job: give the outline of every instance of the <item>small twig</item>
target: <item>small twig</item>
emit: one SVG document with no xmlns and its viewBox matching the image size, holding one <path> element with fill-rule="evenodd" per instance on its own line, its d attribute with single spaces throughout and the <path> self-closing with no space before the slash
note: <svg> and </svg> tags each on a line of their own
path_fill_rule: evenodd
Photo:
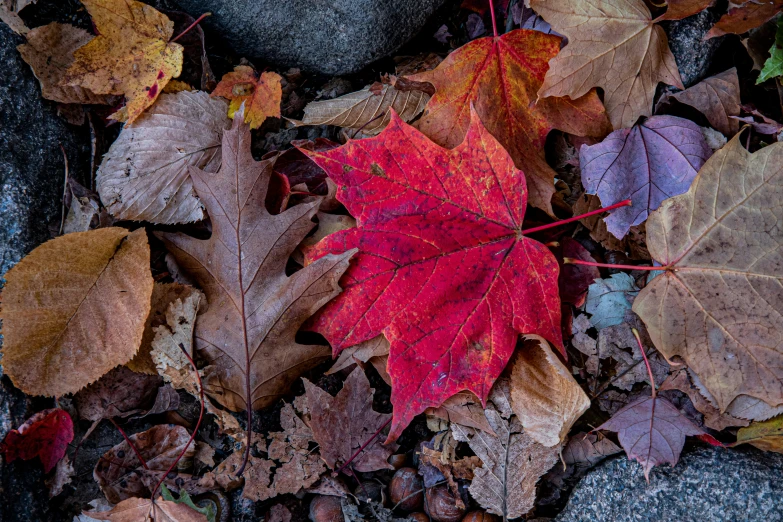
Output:
<svg viewBox="0 0 783 522">
<path fill-rule="evenodd" d="M 65 201 L 68 189 L 69 173 L 69 166 L 67 156 L 64 147 L 60 143 L 60 148 L 62 152 L 64 158 L 65 172 L 65 176 L 63 192 L 61 208 L 61 222 L 58 236 L 63 234 L 65 215 Z"/>
<path fill-rule="evenodd" d="M 130 439 L 126 434 L 122 428 L 116 423 L 114 419 L 110 417 L 109 420 L 121 434 L 132 450 L 141 463 L 144 469 L 149 470 L 148 466 L 138 450 Z"/>
<path fill-rule="evenodd" d="M 652 389 L 652 393 L 651 395 L 654 400 L 657 394 L 656 386 L 654 378 L 649 361 L 646 354 L 638 331 L 636 328 L 632 328 L 632 332 L 637 342 L 639 348 L 643 357 L 650 381 Z"/>
<path fill-rule="evenodd" d="M 522 235 L 527 235 L 572 222 L 597 214 L 618 208 L 628 206 L 632 206 L 632 201 L 627 199 L 609 206 L 601 208 L 573 217 L 537 227 L 526 229 L 521 231 Z"/>
<path fill-rule="evenodd" d="M 392 507 L 392 511 L 397 509 L 402 503 L 416 495 L 425 491 L 426 488 L 422 488 L 410 494 L 403 498 L 396 504 Z M 448 481 L 444 480 L 443 481 L 439 481 L 435 483 L 432 487 L 444 484 Z"/>
<path fill-rule="evenodd" d="M 355 139 L 356 136 L 368 125 L 374 121 L 380 118 L 385 116 L 387 113 L 387 111 L 385 111 L 368 121 L 355 131 L 351 137 L 351 139 Z"/>
<path fill-rule="evenodd" d="M 351 456 L 345 464 L 343 464 L 337 471 L 337 475 L 341 472 L 378 436 L 384 428 L 388 426 L 391 422 L 393 418 L 389 418 L 360 448 Z"/>
<path fill-rule="evenodd" d="M 189 26 L 177 36 L 169 42 L 176 42 L 180 38 L 191 30 L 202 21 L 205 17 L 211 16 L 211 12 L 208 12 L 203 14 L 197 19 Z"/>
</svg>

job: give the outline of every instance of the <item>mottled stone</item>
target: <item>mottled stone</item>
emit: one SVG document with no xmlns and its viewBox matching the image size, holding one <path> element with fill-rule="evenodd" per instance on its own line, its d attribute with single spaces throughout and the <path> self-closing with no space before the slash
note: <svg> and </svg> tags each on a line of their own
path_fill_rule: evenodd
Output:
<svg viewBox="0 0 783 522">
<path fill-rule="evenodd" d="M 663 24 L 668 36 L 670 48 L 675 58 L 683 83 L 686 88 L 706 77 L 715 53 L 722 42 L 722 37 L 704 40 L 704 37 L 718 19 L 718 15 L 709 10 L 705 10 L 697 14 L 682 20 L 669 22 Z"/>
</svg>

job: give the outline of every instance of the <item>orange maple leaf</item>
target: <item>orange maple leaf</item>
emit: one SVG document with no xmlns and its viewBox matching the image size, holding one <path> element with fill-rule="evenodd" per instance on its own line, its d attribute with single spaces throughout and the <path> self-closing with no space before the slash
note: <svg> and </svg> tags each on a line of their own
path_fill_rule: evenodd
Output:
<svg viewBox="0 0 783 522">
<path fill-rule="evenodd" d="M 244 101 L 246 107 L 245 112 L 245 123 L 249 124 L 251 129 L 258 129 L 267 117 L 281 117 L 280 107 L 282 99 L 281 77 L 273 72 L 264 72 L 259 75 L 249 66 L 237 66 L 233 72 L 225 74 L 213 92 L 211 96 L 219 96 L 230 100 L 228 116 L 232 119 Z"/>
</svg>

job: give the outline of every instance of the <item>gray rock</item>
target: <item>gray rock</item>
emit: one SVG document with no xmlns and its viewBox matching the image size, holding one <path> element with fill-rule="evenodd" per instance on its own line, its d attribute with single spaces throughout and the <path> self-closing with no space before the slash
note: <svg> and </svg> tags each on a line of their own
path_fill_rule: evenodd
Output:
<svg viewBox="0 0 783 522">
<path fill-rule="evenodd" d="M 691 522 L 778 522 L 783 520 L 783 483 L 780 479 L 783 468 L 783 455 L 758 451 L 752 448 L 728 449 L 701 448 L 684 455 L 675 467 L 663 466 L 657 467 L 651 472 L 650 483 L 646 482 L 640 465 L 624 457 L 616 458 L 595 468 L 576 486 L 564 511 L 556 518 L 555 522 L 608 521 L 614 522 L 663 521 Z"/>
<path fill-rule="evenodd" d="M 669 22 L 664 24 L 668 36 L 670 48 L 676 60 L 683 84 L 686 88 L 698 82 L 706 76 L 714 55 L 722 41 L 722 37 L 706 40 L 702 39 L 720 17 L 710 10 L 705 10 L 697 14 L 682 20 Z"/>
<path fill-rule="evenodd" d="M 249 58 L 259 58 L 283 67 L 299 67 L 309 71 L 335 75 L 349 74 L 357 71 L 374 61 L 392 53 L 417 33 L 436 9 L 443 4 L 443 0 L 177 0 L 178 4 L 194 17 L 210 11 L 213 15 L 205 20 L 206 27 L 222 37 L 238 53 Z"/>
<path fill-rule="evenodd" d="M 70 175 L 79 181 L 89 168 L 89 130 L 71 127 L 58 117 L 55 105 L 43 100 L 38 83 L 29 67 L 21 58 L 15 47 L 25 40 L 16 35 L 4 24 L 0 22 L 0 68 L 3 78 L 0 84 L 0 277 L 33 248 L 50 237 L 49 224 L 59 224 L 64 175 L 64 162 L 60 144 L 64 147 L 69 161 Z"/>
</svg>

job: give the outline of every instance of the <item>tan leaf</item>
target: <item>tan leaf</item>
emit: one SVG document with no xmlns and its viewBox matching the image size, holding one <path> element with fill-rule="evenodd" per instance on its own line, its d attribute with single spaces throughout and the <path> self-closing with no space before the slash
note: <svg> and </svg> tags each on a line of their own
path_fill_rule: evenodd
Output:
<svg viewBox="0 0 783 522">
<path fill-rule="evenodd" d="M 13 2 L 13 0 L 4 0 L 0 5 L 0 20 L 16 33 L 20 35 L 25 35 L 30 31 L 18 13 L 19 10 L 26 5 L 24 2 Z M 20 8 L 19 4 L 24 4 Z"/>
<path fill-rule="evenodd" d="M 321 240 L 327 236 L 334 233 L 356 227 L 356 221 L 352 216 L 344 215 L 330 214 L 319 210 L 316 214 L 319 224 L 315 233 L 307 237 L 301 242 L 293 256 L 294 260 L 303 265 L 305 264 L 304 260 L 308 251 L 316 245 Z M 329 187 L 331 193 L 331 188 L 335 186 L 333 182 L 327 178 L 327 183 L 332 183 Z M 321 204 L 322 208 L 324 203 L 331 194 L 325 197 Z M 388 354 L 388 345 L 386 353 Z"/>
<path fill-rule="evenodd" d="M 54 22 L 45 26 L 37 27 L 29 31 L 26 36 L 28 42 L 17 47 L 24 61 L 29 64 L 40 83 L 43 98 L 66 104 L 111 104 L 112 96 L 104 94 L 96 94 L 86 88 L 78 86 L 70 86 L 61 84 L 66 71 L 74 61 L 74 52 L 95 38 L 85 30 L 69 25 Z"/>
<path fill-rule="evenodd" d="M 725 414 L 741 419 L 752 421 L 762 421 L 783 414 L 783 405 L 775 406 L 771 406 L 760 399 L 746 395 L 739 395 L 734 399 L 726 410 Z M 688 374 L 693 385 L 700 393 L 712 405 L 716 407 L 717 403 L 714 398 L 701 382 L 697 375 L 689 369 Z"/>
<path fill-rule="evenodd" d="M 452 431 L 456 440 L 466 442 L 483 463 L 482 467 L 474 469 L 474 478 L 469 489 L 471 496 L 485 509 L 489 512 L 509 519 L 521 517 L 533 508 L 535 500 L 536 483 L 557 461 L 560 447 L 548 448 L 536 442 L 524 431 L 517 417 L 501 413 L 503 407 L 497 408 L 496 400 L 503 405 L 509 401 L 508 383 L 499 379 L 493 389 L 486 412 L 487 419 L 497 436 L 483 431 L 452 424 Z"/>
<path fill-rule="evenodd" d="M 362 128 L 362 133 L 368 136 L 375 136 L 390 122 L 390 114 L 389 109 L 393 108 L 405 122 L 409 122 L 421 114 L 430 98 L 429 94 L 420 90 L 410 90 L 402 91 L 389 84 L 384 84 L 377 95 L 368 85 L 359 91 L 347 94 L 334 99 L 312 102 L 305 106 L 303 119 L 299 121 L 293 120 L 296 125 L 333 125 L 346 128 L 357 129 Z"/>
<path fill-rule="evenodd" d="M 194 292 L 199 292 L 192 287 L 176 283 L 156 283 L 153 288 L 150 311 L 145 324 L 145 328 L 139 352 L 126 366 L 136 372 L 157 375 L 155 363 L 151 358 L 150 353 L 156 329 L 166 323 L 168 306 L 178 299 L 183 299 Z"/>
<path fill-rule="evenodd" d="M 680 355 L 714 398 L 719 409 L 724 412 L 736 397 L 743 394 L 758 398 L 773 406 L 783 404 L 783 330 L 779 325 L 783 312 L 783 204 L 783 144 L 776 143 L 751 154 L 741 146 L 739 134 L 705 163 L 688 192 L 665 201 L 647 220 L 648 244 L 653 258 L 667 268 L 640 292 L 632 308 L 645 322 L 655 346 L 668 359 Z"/>
<path fill-rule="evenodd" d="M 311 417 L 310 424 L 315 440 L 319 444 L 321 456 L 330 468 L 336 470 L 348 461 L 366 442 L 372 438 L 372 442 L 353 460 L 351 466 L 358 472 L 369 472 L 381 469 L 394 469 L 387 461 L 397 448 L 397 444 L 383 445 L 381 437 L 371 437 L 387 423 L 392 415 L 378 413 L 372 408 L 374 392 L 362 368 L 356 367 L 346 380 L 340 392 L 334 397 L 305 379 L 303 379 L 308 400 L 308 407 Z"/>
<path fill-rule="evenodd" d="M 569 97 L 574 100 L 586 94 L 592 87 L 601 87 L 604 91 L 604 104 L 615 129 L 631 127 L 639 117 L 651 115 L 654 94 L 658 83 L 664 82 L 684 90 L 674 57 L 669 49 L 665 33 L 661 27 L 653 24 L 650 12 L 643 0 L 618 0 L 611 2 L 600 0 L 530 0 L 531 7 L 552 25 L 553 29 L 568 38 L 568 45 L 549 62 L 550 68 L 539 91 L 539 97 Z"/>
<path fill-rule="evenodd" d="M 275 402 L 302 373 L 328 357 L 328 347 L 297 344 L 294 338 L 303 322 L 340 291 L 338 281 L 355 250 L 337 256 L 328 255 L 289 276 L 284 272 L 289 256 L 314 225 L 311 219 L 316 212 L 319 200 L 295 206 L 278 215 L 269 215 L 264 204 L 274 160 L 254 161 L 250 152 L 250 132 L 240 112 L 236 114 L 232 130 L 225 132 L 223 139 L 223 163 L 218 173 L 209 173 L 193 168 L 189 171 L 197 191 L 208 209 L 213 229 L 210 239 L 202 240 L 180 233 L 161 233 L 161 237 L 181 268 L 191 276 L 205 292 L 210 307 L 196 322 L 196 348 L 211 366 L 205 368 L 204 390 L 231 411 L 244 411 L 263 408 Z"/>
<path fill-rule="evenodd" d="M 70 484 L 75 474 L 75 470 L 73 464 L 67 454 L 57 463 L 54 474 L 46 479 L 45 482 L 49 490 L 49 498 L 53 498 L 61 493 L 66 485 Z"/>
<path fill-rule="evenodd" d="M 85 515 L 97 520 L 102 520 L 114 522 L 207 522 L 207 517 L 184 504 L 171 501 L 166 501 L 159 497 L 155 502 L 150 499 L 130 498 L 121 502 L 108 511 L 94 511 L 84 512 Z"/>
<path fill-rule="evenodd" d="M 388 356 L 390 347 L 388 340 L 382 335 L 378 336 L 348 348 L 342 351 L 332 366 L 325 374 L 330 375 L 339 371 L 352 366 L 358 361 L 366 363 L 374 357 Z"/>
<path fill-rule="evenodd" d="M 552 351 L 545 339 L 529 334 L 522 350 L 518 350 L 510 364 L 511 404 L 512 409 L 524 428 L 527 435 L 538 443 L 548 447 L 558 446 L 563 442 L 572 425 L 590 406 L 590 400 L 566 367 Z"/>
<path fill-rule="evenodd" d="M 174 23 L 163 14 L 151 7 L 135 0 L 83 0 L 83 4 L 89 13 L 98 33 L 96 37 L 74 52 L 74 62 L 68 69 L 63 82 L 68 85 L 86 88 L 97 94 L 125 95 L 126 101 L 124 110 L 114 114 L 112 118 L 132 123 L 147 108 L 153 104 L 169 80 L 181 74 L 183 59 L 183 48 L 180 44 L 169 41 L 173 34 Z"/>
<path fill-rule="evenodd" d="M 2 331 L 4 339 L 2 364 L 5 372 L 19 389 L 33 395 L 59 396 L 77 391 L 100 377 L 114 367 L 128 362 L 138 350 L 150 304 L 153 282 L 149 267 L 150 253 L 145 230 L 141 229 L 131 232 L 122 228 L 112 227 L 61 236 L 39 246 L 5 274 L 7 282 L 2 292 Z"/>
<path fill-rule="evenodd" d="M 456 423 L 464 426 L 479 429 L 494 435 L 494 432 L 485 417 L 484 410 L 479 399 L 472 392 L 464 391 L 454 395 L 442 403 L 441 407 L 435 408 L 429 408 L 425 414 L 440 418 L 452 423 Z"/>
<path fill-rule="evenodd" d="M 221 162 L 221 136 L 230 123 L 225 100 L 211 99 L 206 92 L 184 92 L 162 95 L 156 104 L 133 124 L 124 128 L 105 156 L 96 175 L 97 187 L 103 203 L 117 219 L 144 221 L 167 224 L 194 222 L 205 218 L 203 208 L 194 191 L 187 169 L 192 165 L 208 172 L 216 172 Z"/>
<path fill-rule="evenodd" d="M 736 68 L 732 68 L 719 74 L 706 79 L 680 93 L 669 95 L 680 102 L 693 107 L 703 113 L 713 127 L 727 136 L 731 136 L 739 130 L 739 121 L 730 117 L 740 115 L 741 106 L 739 81 Z"/>
<path fill-rule="evenodd" d="M 659 391 L 672 390 L 677 390 L 686 394 L 689 398 L 694 406 L 703 416 L 705 426 L 717 431 L 721 431 L 729 427 L 742 426 L 746 426 L 750 423 L 746 420 L 735 418 L 728 414 L 723 414 L 692 385 L 688 376 L 687 370 L 678 370 L 669 376 L 660 386 Z"/>
</svg>

